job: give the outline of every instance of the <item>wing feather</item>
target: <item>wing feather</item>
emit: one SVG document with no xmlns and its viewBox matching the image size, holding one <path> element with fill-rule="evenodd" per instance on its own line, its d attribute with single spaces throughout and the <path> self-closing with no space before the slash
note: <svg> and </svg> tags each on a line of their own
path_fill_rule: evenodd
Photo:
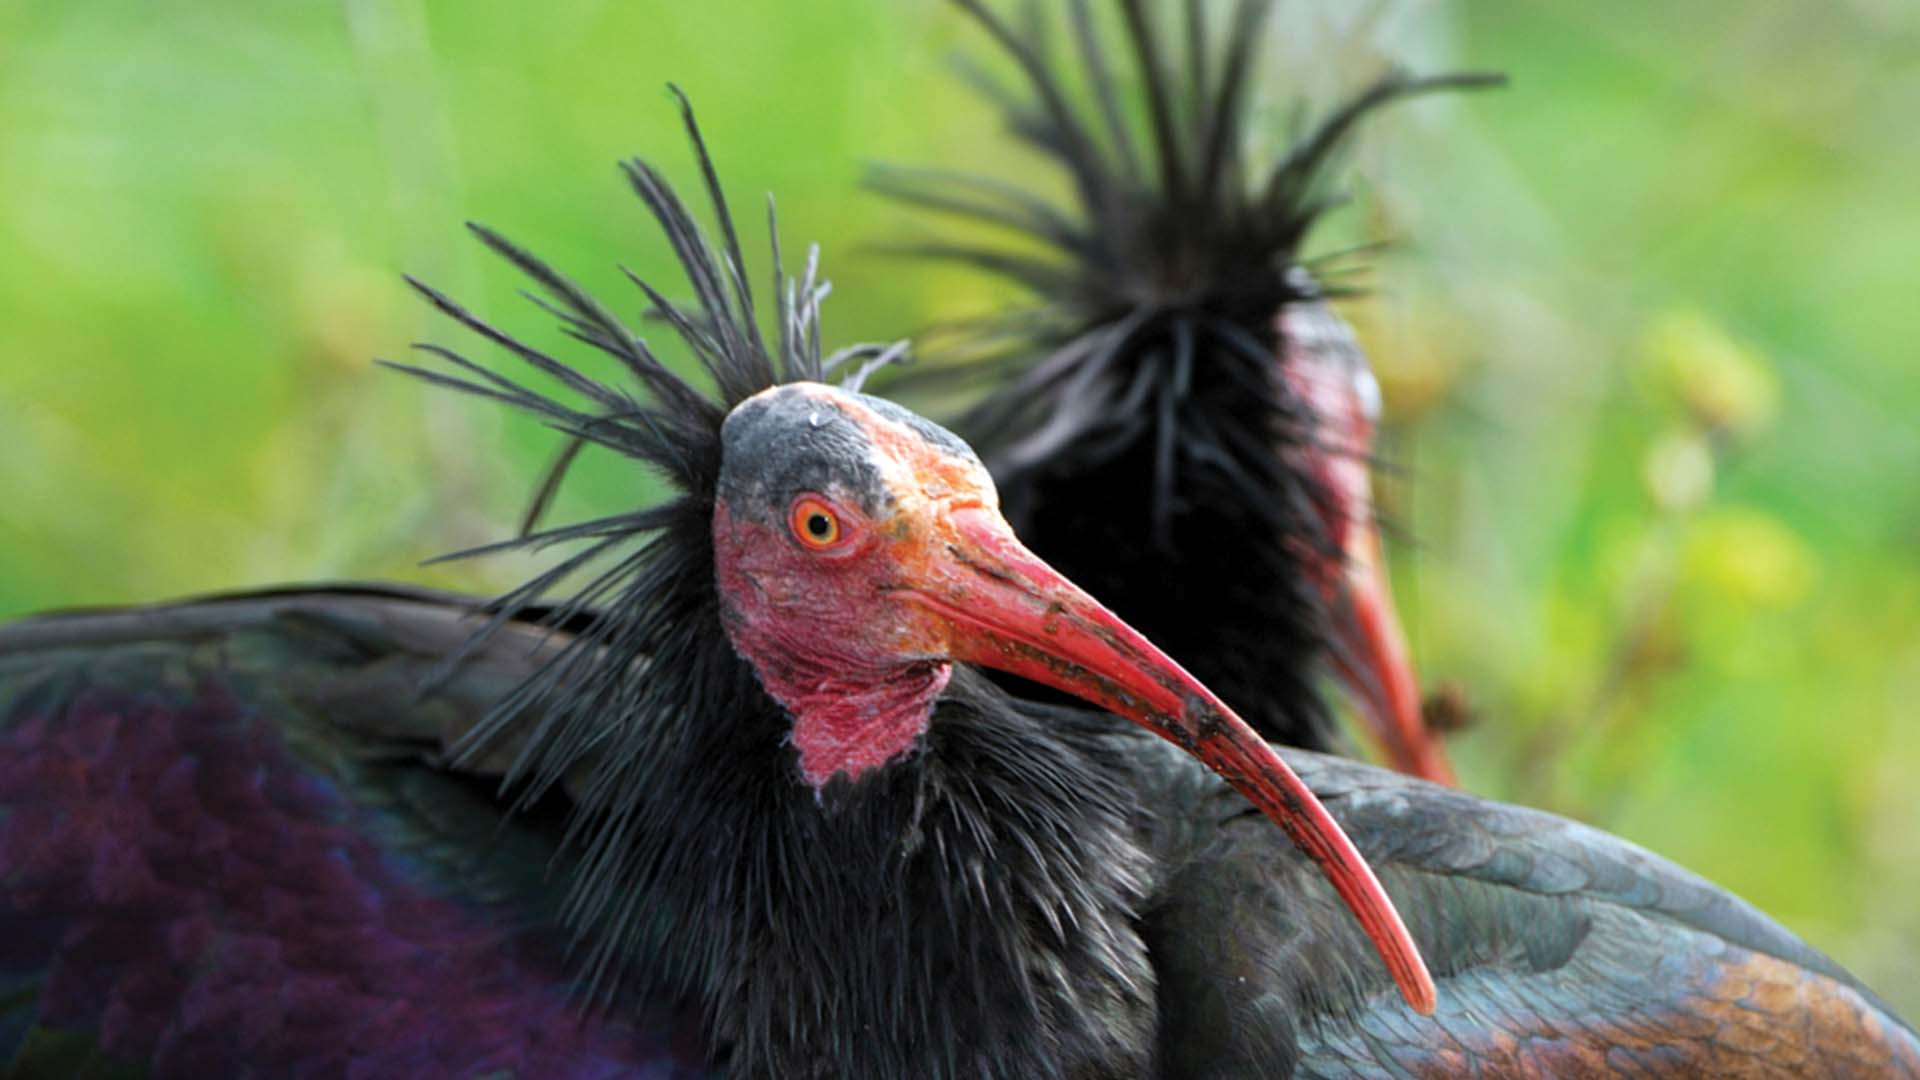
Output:
<svg viewBox="0 0 1920 1080">
<path fill-rule="evenodd" d="M 444 750 L 540 662 L 548 632 L 515 622 L 430 686 L 425 678 L 480 625 L 477 602 L 434 594 L 367 588 L 260 593 L 177 605 L 44 616 L 0 628 L 0 940 L 0 1063 L 33 1075 L 55 1061 L 204 1077 L 310 1069 L 378 1075 L 663 1076 L 692 1074 L 673 1045 L 684 1029 L 670 1011 L 630 998 L 600 1013 L 581 1010 L 558 922 L 561 814 L 539 809 L 506 818 L 486 761 L 464 774 L 443 767 Z"/>
<path fill-rule="evenodd" d="M 1436 974 L 1441 1004 L 1431 1019 L 1406 1012 L 1340 905 L 1301 857 L 1219 785 L 1169 758 L 1160 782 L 1182 792 L 1192 817 L 1162 837 L 1164 856 L 1178 865 L 1148 926 L 1161 977 L 1169 1062 L 1176 1074 L 1508 1078 L 1651 1076 L 1804 1077 L 1920 1077 L 1920 1036 L 1847 972 L 1738 897 L 1626 841 L 1553 815 L 1484 800 L 1344 759 L 1288 750 L 1285 755 L 1374 864 Z"/>
</svg>

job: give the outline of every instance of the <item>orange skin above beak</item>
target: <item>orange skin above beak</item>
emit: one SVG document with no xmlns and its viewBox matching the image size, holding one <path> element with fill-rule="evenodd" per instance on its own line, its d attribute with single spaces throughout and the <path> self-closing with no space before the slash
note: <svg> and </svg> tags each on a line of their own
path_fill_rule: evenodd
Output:
<svg viewBox="0 0 1920 1080">
<path fill-rule="evenodd" d="M 935 618 L 919 621 L 920 647 L 957 659 L 1013 673 L 1087 699 L 1136 722 L 1199 758 L 1278 824 L 1319 865 L 1372 940 L 1408 1004 L 1424 1016 L 1435 1009 L 1435 986 L 1402 920 L 1363 856 L 1309 789 L 1271 747 L 1217 697 L 1151 643 L 1027 550 L 995 510 L 976 505 L 951 507 L 936 516 L 938 535 L 918 551 L 911 580 L 894 595 L 918 605 Z"/>
</svg>

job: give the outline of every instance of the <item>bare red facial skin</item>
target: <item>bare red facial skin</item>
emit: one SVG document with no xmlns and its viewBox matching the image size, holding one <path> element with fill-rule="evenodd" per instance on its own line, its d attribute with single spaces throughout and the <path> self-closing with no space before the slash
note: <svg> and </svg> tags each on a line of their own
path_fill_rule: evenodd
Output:
<svg viewBox="0 0 1920 1080">
<path fill-rule="evenodd" d="M 728 632 L 769 693 L 793 714 L 802 775 L 817 788 L 837 774 L 857 778 L 910 750 L 924 730 L 953 659 L 1001 669 L 1056 687 L 1125 716 L 1189 751 L 1244 794 L 1316 861 L 1373 941 L 1406 1001 L 1424 1015 L 1435 1006 L 1435 987 L 1403 922 L 1366 862 L 1327 811 L 1278 755 L 1212 693 L 1135 631 L 1023 548 L 999 514 L 990 480 L 976 460 L 959 457 L 851 395 L 824 387 L 788 386 L 767 393 L 810 394 L 861 429 L 871 464 L 889 491 L 885 520 L 870 520 L 834 492 L 807 492 L 843 509 L 841 545 L 823 553 L 795 534 L 786 506 L 753 520 L 721 502 L 714 519 L 716 565 Z"/>
<path fill-rule="evenodd" d="M 869 598 L 882 589 L 887 560 L 870 558 L 878 544 L 871 529 L 840 507 L 841 535 L 838 550 L 812 551 L 787 528 L 775 528 L 734 516 L 723 501 L 715 507 L 716 579 L 726 603 L 728 630 L 738 651 L 754 664 L 764 687 L 794 718 L 792 737 L 803 779 L 817 791 L 839 774 L 855 779 L 910 752 L 926 729 L 932 707 L 951 677 L 951 663 L 932 659 L 908 665 L 878 636 Z"/>
<path fill-rule="evenodd" d="M 1456 779 L 1440 742 L 1424 723 L 1417 680 L 1394 604 L 1373 509 L 1369 471 L 1379 393 L 1349 328 L 1321 300 L 1291 304 L 1280 314 L 1281 374 L 1293 395 L 1304 402 L 1317 421 L 1310 443 L 1288 451 L 1294 465 L 1313 474 L 1320 492 L 1316 508 L 1332 550 L 1302 550 L 1301 555 L 1327 603 L 1333 633 L 1332 666 L 1355 700 L 1366 728 L 1391 768 L 1450 786 Z"/>
</svg>

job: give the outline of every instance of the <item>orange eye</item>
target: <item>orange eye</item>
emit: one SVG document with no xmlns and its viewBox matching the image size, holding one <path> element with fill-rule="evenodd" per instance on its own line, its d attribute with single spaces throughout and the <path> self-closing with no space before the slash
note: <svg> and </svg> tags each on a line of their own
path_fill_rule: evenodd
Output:
<svg viewBox="0 0 1920 1080">
<path fill-rule="evenodd" d="M 821 499 L 810 497 L 803 497 L 796 501 L 790 513 L 790 528 L 794 535 L 804 546 L 815 549 L 831 548 L 840 540 L 842 532 L 841 521 L 837 511 Z"/>
</svg>

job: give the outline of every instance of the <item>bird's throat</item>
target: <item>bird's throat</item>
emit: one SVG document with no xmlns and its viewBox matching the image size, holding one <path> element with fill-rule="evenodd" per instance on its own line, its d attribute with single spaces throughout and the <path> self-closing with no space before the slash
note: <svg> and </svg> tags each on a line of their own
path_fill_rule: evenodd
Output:
<svg viewBox="0 0 1920 1080">
<path fill-rule="evenodd" d="M 934 705 L 952 676 L 950 663 L 928 661 L 893 670 L 886 678 L 854 682 L 840 677 L 774 682 L 763 677 L 769 691 L 793 716 L 792 742 L 799 754 L 799 766 L 804 779 L 817 791 L 839 774 L 855 780 L 911 751 L 927 728 Z"/>
</svg>

